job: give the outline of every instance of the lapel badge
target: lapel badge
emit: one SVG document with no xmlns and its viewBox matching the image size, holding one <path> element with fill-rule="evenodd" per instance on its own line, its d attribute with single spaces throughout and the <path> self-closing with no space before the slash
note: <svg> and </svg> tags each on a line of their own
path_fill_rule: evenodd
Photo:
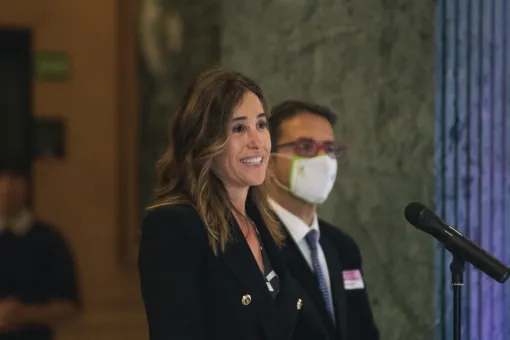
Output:
<svg viewBox="0 0 510 340">
<path fill-rule="evenodd" d="M 298 299 L 297 304 L 297 310 L 301 310 L 302 306 L 302 300 L 300 299 Z"/>
<path fill-rule="evenodd" d="M 251 296 L 248 294 L 247 294 L 242 297 L 242 304 L 246 306 L 250 304 L 251 302 Z"/>
</svg>

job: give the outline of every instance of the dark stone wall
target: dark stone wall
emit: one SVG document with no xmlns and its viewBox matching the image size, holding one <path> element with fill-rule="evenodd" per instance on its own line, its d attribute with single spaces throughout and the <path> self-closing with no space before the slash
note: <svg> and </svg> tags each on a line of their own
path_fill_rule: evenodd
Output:
<svg viewBox="0 0 510 340">
<path fill-rule="evenodd" d="M 410 227 L 402 216 L 406 203 L 414 200 L 432 203 L 434 188 L 433 174 L 434 142 L 433 71 L 434 56 L 433 33 L 434 1 L 304 0 L 214 1 L 206 0 L 196 1 L 197 6 L 187 5 L 185 1 L 161 1 L 166 5 L 159 7 L 148 0 L 142 0 L 140 32 L 152 21 L 155 27 L 152 34 L 141 34 L 140 45 L 143 83 L 141 117 L 142 125 L 141 202 L 147 202 L 153 186 L 153 164 L 165 146 L 167 123 L 175 103 L 188 81 L 204 68 L 217 64 L 244 72 L 259 82 L 273 104 L 288 98 L 311 100 L 332 107 L 340 115 L 335 136 L 349 145 L 349 158 L 340 166 L 337 183 L 331 197 L 320 209 L 320 215 L 351 235 L 358 241 L 364 256 L 364 267 L 376 318 L 384 340 L 429 339 L 433 337 L 434 309 L 434 256 L 432 239 Z M 181 17 L 184 27 L 182 49 L 171 50 L 172 39 L 164 38 L 173 17 Z M 153 16 L 148 15 L 144 9 L 153 8 Z"/>
</svg>

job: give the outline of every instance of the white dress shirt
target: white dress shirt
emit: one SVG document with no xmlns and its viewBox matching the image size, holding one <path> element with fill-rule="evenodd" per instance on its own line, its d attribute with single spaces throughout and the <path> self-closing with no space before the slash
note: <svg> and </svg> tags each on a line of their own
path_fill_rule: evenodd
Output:
<svg viewBox="0 0 510 340">
<path fill-rule="evenodd" d="M 317 230 L 318 240 L 320 240 L 320 233 L 317 214 L 315 215 L 311 225 L 309 227 L 306 223 L 271 199 L 268 200 L 274 211 L 281 221 L 298 247 L 305 260 L 312 271 L 314 271 L 312 263 L 311 251 L 306 240 L 307 233 L 311 230 Z M 318 245 L 318 251 L 319 265 L 320 265 L 327 284 L 328 293 L 330 301 L 333 301 L 331 291 L 331 287 L 329 271 L 324 253 L 320 243 Z"/>
</svg>

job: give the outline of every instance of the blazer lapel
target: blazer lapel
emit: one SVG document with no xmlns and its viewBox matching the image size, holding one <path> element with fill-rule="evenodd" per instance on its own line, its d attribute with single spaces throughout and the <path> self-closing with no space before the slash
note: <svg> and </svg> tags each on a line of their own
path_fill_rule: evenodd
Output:
<svg viewBox="0 0 510 340">
<path fill-rule="evenodd" d="M 335 250 L 335 246 L 327 239 L 321 237 L 320 242 L 321 246 L 325 255 L 328 266 L 331 284 L 333 301 L 335 310 L 336 321 L 338 333 L 341 335 L 341 339 L 347 339 L 346 326 L 347 328 L 346 315 L 346 300 L 343 276 L 342 271 L 342 266 L 338 254 Z"/>
<path fill-rule="evenodd" d="M 293 275 L 303 287 L 306 291 L 311 299 L 315 302 L 316 308 L 321 317 L 322 320 L 327 320 L 323 325 L 331 332 L 336 332 L 335 327 L 325 307 L 322 295 L 318 287 L 317 278 L 306 261 L 297 245 L 289 234 L 288 236 L 284 252 L 287 263 Z"/>
<path fill-rule="evenodd" d="M 219 256 L 230 269 L 246 289 L 246 294 L 251 295 L 251 304 L 253 304 L 261 321 L 262 327 L 268 339 L 274 339 L 275 319 L 275 309 L 274 302 L 268 290 L 263 276 L 239 227 L 234 217 L 231 222 L 232 229 L 234 233 L 234 240 L 228 244 L 224 252 Z"/>
<path fill-rule="evenodd" d="M 248 207 L 247 211 L 250 217 L 257 226 L 263 245 L 270 259 L 273 269 L 278 275 L 280 283 L 280 291 L 276 297 L 276 301 L 272 302 L 275 306 L 275 320 L 278 324 L 277 326 L 279 330 L 284 331 L 288 330 L 292 332 L 294 328 L 294 324 L 297 317 L 297 297 L 290 284 L 286 265 L 281 251 L 274 242 L 270 234 L 259 213 L 255 207 Z M 283 333 L 277 339 L 288 338 Z M 267 296 L 271 296 L 266 287 Z"/>
<path fill-rule="evenodd" d="M 284 249 L 284 253 L 286 256 L 287 264 L 291 270 L 293 275 L 301 284 L 306 290 L 310 296 L 314 301 L 322 301 L 322 296 L 321 298 L 320 292 L 317 288 L 316 278 L 314 274 L 306 262 L 294 240 L 289 235 L 286 240 L 286 244 Z"/>
</svg>

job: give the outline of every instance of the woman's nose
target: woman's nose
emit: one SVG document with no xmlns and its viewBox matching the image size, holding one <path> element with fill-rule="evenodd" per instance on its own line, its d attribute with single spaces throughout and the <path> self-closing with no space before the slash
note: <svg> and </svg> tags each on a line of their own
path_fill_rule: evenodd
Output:
<svg viewBox="0 0 510 340">
<path fill-rule="evenodd" d="M 261 147 L 261 143 L 260 132 L 255 129 L 256 130 L 251 130 L 249 136 L 249 146 L 255 148 L 259 148 Z"/>
</svg>

